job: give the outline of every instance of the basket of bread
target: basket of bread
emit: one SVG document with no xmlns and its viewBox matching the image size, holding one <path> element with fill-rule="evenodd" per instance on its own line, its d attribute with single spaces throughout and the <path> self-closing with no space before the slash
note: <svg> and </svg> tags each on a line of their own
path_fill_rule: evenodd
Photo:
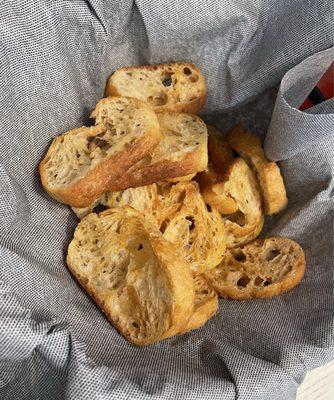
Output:
<svg viewBox="0 0 334 400">
<path fill-rule="evenodd" d="M 278 213 L 286 208 L 288 202 L 284 182 L 277 164 L 267 159 L 258 136 L 247 132 L 240 123 L 225 136 L 214 126 L 206 124 L 197 114 L 204 105 L 206 93 L 205 77 L 193 64 L 181 62 L 151 66 L 121 68 L 111 75 L 107 83 L 105 97 L 100 100 L 91 114 L 94 124 L 71 130 L 54 139 L 39 167 L 42 185 L 55 200 L 69 205 L 80 219 L 68 248 L 67 261 L 68 268 L 82 287 L 97 304 L 108 319 L 130 342 L 139 345 L 146 345 L 199 328 L 215 315 L 218 308 L 218 298 L 237 300 L 272 297 L 291 289 L 301 281 L 305 267 L 304 253 L 299 244 L 287 238 L 279 237 L 258 238 L 263 228 L 265 216 Z"/>
</svg>

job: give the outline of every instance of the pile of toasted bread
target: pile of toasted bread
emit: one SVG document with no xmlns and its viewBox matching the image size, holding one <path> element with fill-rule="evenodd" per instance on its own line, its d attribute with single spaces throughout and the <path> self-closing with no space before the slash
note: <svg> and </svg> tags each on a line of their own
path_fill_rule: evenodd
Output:
<svg viewBox="0 0 334 400">
<path fill-rule="evenodd" d="M 74 276 L 100 307 L 107 317 L 130 342 L 140 345 L 145 345 L 198 328 L 208 321 L 218 310 L 218 298 L 243 299 L 270 297 L 291 289 L 299 283 L 304 273 L 305 260 L 302 248 L 291 239 L 276 237 L 256 239 L 263 227 L 264 215 L 276 214 L 287 206 L 287 198 L 283 180 L 278 166 L 267 159 L 257 136 L 246 132 L 239 124 L 225 137 L 214 127 L 206 124 L 196 114 L 203 106 L 206 94 L 205 78 L 194 65 L 187 63 L 176 63 L 153 66 L 122 68 L 109 77 L 106 89 L 106 97 L 99 101 L 91 115 L 95 120 L 95 126 L 76 128 L 55 138 L 40 165 L 40 173 L 43 186 L 54 199 L 71 206 L 81 220 L 76 229 L 68 249 L 67 264 Z"/>
</svg>

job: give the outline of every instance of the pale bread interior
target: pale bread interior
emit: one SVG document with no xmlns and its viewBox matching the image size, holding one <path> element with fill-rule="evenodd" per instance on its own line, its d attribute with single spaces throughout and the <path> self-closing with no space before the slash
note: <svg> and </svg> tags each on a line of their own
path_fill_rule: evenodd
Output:
<svg viewBox="0 0 334 400">
<path fill-rule="evenodd" d="M 114 95 L 116 94 L 125 96 L 134 97 L 147 102 L 154 107 L 169 106 L 170 104 L 185 103 L 189 103 L 205 95 L 205 81 L 203 76 L 199 70 L 193 65 L 188 63 L 176 63 L 174 64 L 166 64 L 149 67 L 145 67 L 123 68 L 116 71 L 109 79 L 106 90 L 106 95 Z"/>
<path fill-rule="evenodd" d="M 197 116 L 184 113 L 161 112 L 157 115 L 162 139 L 156 148 L 151 151 L 151 153 L 130 168 L 125 177 L 131 184 L 131 174 L 134 174 L 142 168 L 151 165 L 153 171 L 156 164 L 164 162 L 172 163 L 176 162 L 183 163 L 188 163 L 187 157 L 191 156 L 192 158 L 187 168 L 186 175 L 197 173 L 205 169 L 208 161 L 207 148 L 207 128 L 203 121 Z M 180 177 L 182 181 L 184 173 L 183 166 L 182 164 L 172 172 L 177 176 L 169 176 L 167 167 L 160 171 L 163 180 Z"/>
<path fill-rule="evenodd" d="M 163 137 L 158 146 L 153 150 L 152 157 L 152 162 L 155 162 L 167 159 L 171 161 L 178 161 L 183 159 L 185 155 L 195 152 L 198 154 L 198 158 L 197 163 L 203 165 L 192 172 L 197 172 L 206 167 L 208 157 L 207 154 L 207 129 L 205 124 L 202 119 L 195 115 L 191 115 L 184 113 L 180 113 L 162 112 L 157 115 L 160 128 Z"/>
<path fill-rule="evenodd" d="M 218 265 L 222 258 L 226 247 L 226 236 L 223 222 L 217 210 L 216 209 L 208 210 L 199 192 L 197 185 L 193 182 L 189 183 L 180 183 L 172 187 L 166 202 L 171 211 L 168 212 L 161 224 L 161 229 L 165 238 L 170 241 L 181 249 L 193 272 L 200 273 Z M 173 205 L 177 206 L 173 209 Z"/>
<path fill-rule="evenodd" d="M 93 127 L 83 127 L 72 130 L 56 138 L 53 142 L 46 157 L 43 168 L 46 174 L 47 185 L 51 188 L 57 188 L 69 185 L 83 177 L 108 157 L 122 151 L 137 141 L 141 136 L 150 131 L 155 134 L 159 135 L 159 129 L 155 115 L 146 104 L 134 99 L 115 97 L 114 98 L 102 99 L 97 105 L 92 114 L 96 119 L 97 126 Z"/>
<path fill-rule="evenodd" d="M 98 303 L 107 316 L 124 335 L 131 341 L 137 344 L 149 344 L 169 335 L 170 331 L 176 333 L 180 326 L 173 326 L 173 322 L 184 319 L 180 327 L 185 324 L 193 309 L 194 291 L 191 277 L 188 266 L 184 262 L 183 269 L 179 267 L 183 259 L 177 261 L 179 270 L 175 269 L 175 273 L 180 273 L 179 277 L 173 276 L 173 271 L 166 269 L 171 262 L 169 253 L 171 249 L 170 244 L 162 238 L 160 233 L 152 225 L 148 228 L 142 217 L 131 207 L 108 211 L 99 215 L 92 213 L 82 220 L 75 232 L 74 238 L 69 247 L 67 261 L 69 267 L 79 281 Z M 181 290 L 184 290 L 183 303 L 179 304 Z M 178 288 L 177 279 L 186 281 Z M 178 307 L 180 315 L 173 315 Z"/>
</svg>

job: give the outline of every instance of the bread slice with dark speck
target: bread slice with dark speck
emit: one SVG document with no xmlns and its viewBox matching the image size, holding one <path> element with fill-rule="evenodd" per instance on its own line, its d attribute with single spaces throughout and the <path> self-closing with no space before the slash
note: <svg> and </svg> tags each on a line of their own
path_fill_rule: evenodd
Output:
<svg viewBox="0 0 334 400">
<path fill-rule="evenodd" d="M 209 271 L 205 272 L 204 276 L 221 297 L 240 300 L 245 299 L 270 297 L 275 296 L 292 289 L 300 282 L 304 274 L 305 268 L 305 257 L 304 252 L 300 245 L 294 241 L 286 238 L 278 237 L 270 237 L 263 239 L 258 239 L 242 247 L 228 250 L 219 266 Z"/>
</svg>

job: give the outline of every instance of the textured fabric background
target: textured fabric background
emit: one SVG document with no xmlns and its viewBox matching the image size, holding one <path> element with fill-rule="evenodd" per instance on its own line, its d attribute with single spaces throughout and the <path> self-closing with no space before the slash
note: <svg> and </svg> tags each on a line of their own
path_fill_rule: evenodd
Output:
<svg viewBox="0 0 334 400">
<path fill-rule="evenodd" d="M 208 82 L 208 98 L 203 115 L 216 122 L 224 132 L 238 120 L 243 120 L 249 128 L 264 136 L 268 127 L 277 92 L 277 85 L 287 71 L 309 56 L 333 45 L 332 1 L 276 0 L 182 1 L 67 1 L 18 0 L 2 2 L 0 10 L 0 141 L 0 398 L 5 400 L 46 399 L 190 399 L 288 400 L 294 398 L 297 388 L 307 371 L 334 358 L 333 320 L 334 310 L 333 237 L 333 191 L 334 147 L 333 130 L 328 132 L 328 121 L 334 126 L 330 108 L 317 107 L 317 114 L 307 113 L 314 122 L 297 137 L 298 123 L 291 112 L 291 134 L 285 129 L 281 132 L 279 123 L 272 123 L 266 145 L 275 159 L 280 159 L 290 201 L 288 209 L 278 216 L 267 219 L 265 233 L 286 235 L 299 241 L 306 251 L 307 269 L 303 282 L 294 291 L 273 299 L 248 302 L 220 301 L 219 313 L 203 329 L 144 348 L 136 348 L 121 337 L 68 273 L 64 262 L 65 252 L 77 221 L 67 207 L 52 201 L 40 187 L 37 166 L 52 138 L 59 133 L 88 122 L 89 112 L 102 95 L 107 76 L 116 68 L 125 65 L 185 59 L 193 61 L 203 70 Z M 291 109 L 297 93 L 291 93 L 287 108 L 281 109 L 280 102 L 285 93 L 282 88 L 278 98 L 273 121 L 280 121 L 277 115 Z M 290 141 L 298 145 L 298 151 L 286 156 Z M 320 72 L 316 69 L 306 73 L 312 76 Z M 312 137 L 312 146 L 304 145 Z"/>
</svg>

